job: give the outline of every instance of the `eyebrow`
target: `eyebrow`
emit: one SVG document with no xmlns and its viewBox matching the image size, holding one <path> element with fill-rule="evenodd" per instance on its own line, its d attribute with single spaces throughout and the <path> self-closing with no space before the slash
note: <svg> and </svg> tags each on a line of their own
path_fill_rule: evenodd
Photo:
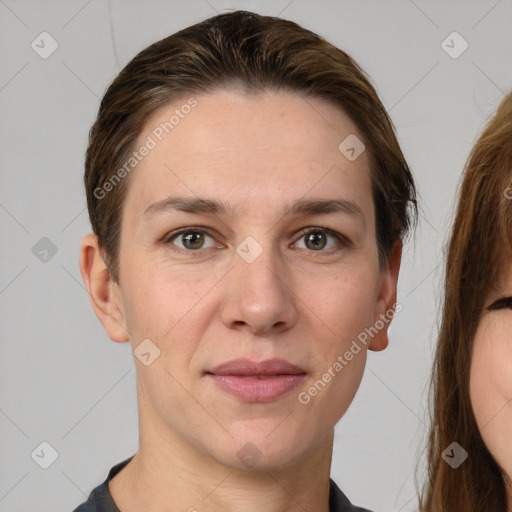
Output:
<svg viewBox="0 0 512 512">
<path fill-rule="evenodd" d="M 196 213 L 203 213 L 217 215 L 232 215 L 233 209 L 231 205 L 222 201 L 195 197 L 184 197 L 170 196 L 170 197 L 152 204 L 144 211 L 143 216 L 147 216 L 159 213 L 181 211 L 193 214 Z M 300 199 L 294 202 L 289 208 L 285 208 L 286 214 L 296 216 L 309 214 L 310 215 L 317 215 L 337 213 L 343 213 L 360 217 L 365 226 L 365 217 L 363 211 L 355 202 L 344 199 L 314 199 Z"/>
</svg>

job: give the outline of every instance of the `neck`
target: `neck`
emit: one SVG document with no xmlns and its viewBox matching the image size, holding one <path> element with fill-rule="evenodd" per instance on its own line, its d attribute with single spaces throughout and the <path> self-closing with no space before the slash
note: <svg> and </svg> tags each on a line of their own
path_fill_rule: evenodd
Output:
<svg viewBox="0 0 512 512">
<path fill-rule="evenodd" d="M 110 481 L 109 488 L 115 503 L 122 512 L 133 512 L 143 510 L 147 512 L 211 512 L 221 510 L 225 512 L 300 512 L 313 509 L 318 512 L 329 512 L 329 481 L 334 431 L 329 432 L 325 439 L 310 453 L 298 458 L 284 467 L 273 467 L 262 469 L 233 467 L 219 462 L 171 430 L 157 418 L 139 414 L 139 450 L 127 466 Z M 146 403 L 144 408 L 139 408 L 139 413 L 149 411 Z"/>
</svg>

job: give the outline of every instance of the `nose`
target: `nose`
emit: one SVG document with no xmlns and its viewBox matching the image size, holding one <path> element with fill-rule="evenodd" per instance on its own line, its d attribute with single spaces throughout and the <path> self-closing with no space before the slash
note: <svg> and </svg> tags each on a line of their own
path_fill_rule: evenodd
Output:
<svg viewBox="0 0 512 512">
<path fill-rule="evenodd" d="M 221 309 L 221 317 L 224 324 L 231 329 L 248 330 L 253 334 L 273 334 L 290 329 L 298 321 L 297 298 L 293 290 L 293 280 L 292 269 L 286 267 L 286 263 L 279 256 L 276 252 L 270 249 L 265 249 L 251 262 L 250 258 L 245 260 L 242 252 L 235 254 L 233 264 L 234 268 L 229 272 L 226 293 Z"/>
</svg>

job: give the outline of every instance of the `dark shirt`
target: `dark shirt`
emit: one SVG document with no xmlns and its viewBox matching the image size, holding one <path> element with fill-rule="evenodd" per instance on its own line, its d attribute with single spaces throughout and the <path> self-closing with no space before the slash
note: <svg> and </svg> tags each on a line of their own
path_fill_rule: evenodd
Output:
<svg viewBox="0 0 512 512">
<path fill-rule="evenodd" d="M 73 512 L 120 512 L 113 500 L 108 487 L 109 481 L 125 466 L 126 466 L 133 457 L 119 463 L 111 468 L 105 481 L 101 484 L 92 490 L 86 502 L 77 507 Z M 350 503 L 347 497 L 343 494 L 334 481 L 330 478 L 330 485 L 329 504 L 330 512 L 371 512 L 366 509 L 355 507 Z"/>
</svg>

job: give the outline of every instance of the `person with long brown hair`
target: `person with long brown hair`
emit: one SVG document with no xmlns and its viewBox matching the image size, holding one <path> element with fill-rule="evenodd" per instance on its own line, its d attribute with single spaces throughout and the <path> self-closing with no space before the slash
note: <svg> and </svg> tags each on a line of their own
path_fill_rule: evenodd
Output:
<svg viewBox="0 0 512 512">
<path fill-rule="evenodd" d="M 420 500 L 421 512 L 504 512 L 512 509 L 512 319 L 512 92 L 503 99 L 472 149 L 464 170 L 458 200 L 458 205 L 447 253 L 444 303 L 432 380 L 432 418 L 428 448 L 428 478 Z"/>
</svg>

